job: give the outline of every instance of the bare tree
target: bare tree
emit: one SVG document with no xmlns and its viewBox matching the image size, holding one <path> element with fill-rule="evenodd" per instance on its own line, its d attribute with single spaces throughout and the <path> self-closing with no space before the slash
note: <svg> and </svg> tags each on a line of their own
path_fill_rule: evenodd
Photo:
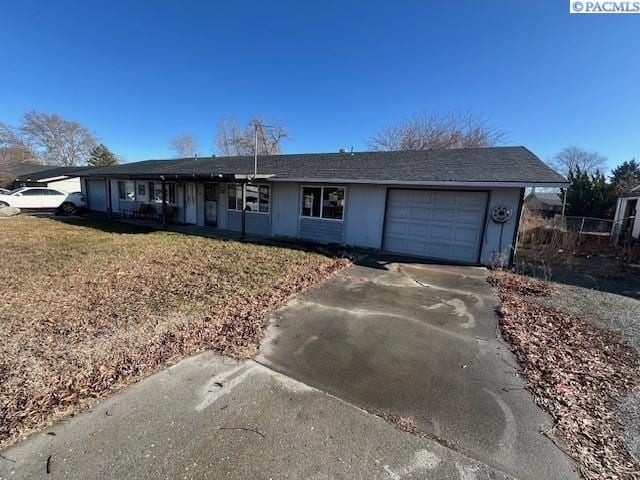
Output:
<svg viewBox="0 0 640 480">
<path fill-rule="evenodd" d="M 570 146 L 565 148 L 548 161 L 549 165 L 563 175 L 567 176 L 570 171 L 574 171 L 578 168 L 583 172 L 590 174 L 594 174 L 598 170 L 604 170 L 606 164 L 607 158 L 599 153 L 594 151 L 587 151 L 576 146 Z"/>
<path fill-rule="evenodd" d="M 383 150 L 387 151 L 400 150 L 435 150 L 491 146 L 504 142 L 504 133 L 489 126 L 487 118 L 469 113 L 448 113 L 443 115 L 433 114 L 415 114 L 411 118 L 396 125 L 388 126 L 368 141 L 368 146 L 373 150 Z"/>
<path fill-rule="evenodd" d="M 222 119 L 218 125 L 218 130 L 215 142 L 221 155 L 228 156 L 253 155 L 255 151 L 255 137 L 257 128 L 258 150 L 258 155 L 270 155 L 282 153 L 282 142 L 289 137 L 288 133 L 282 122 L 266 125 L 261 116 L 257 116 L 252 118 L 244 129 L 240 127 L 235 119 Z"/>
<path fill-rule="evenodd" d="M 57 114 L 51 114 L 32 111 L 24 115 L 22 125 L 19 130 L 22 141 L 33 154 L 42 162 L 47 164 L 65 166 L 73 166 L 85 164 L 96 144 L 96 140 L 90 131 L 75 121 L 66 120 Z"/>
<path fill-rule="evenodd" d="M 14 128 L 4 123 L 0 122 L 0 166 L 5 165 L 27 163 L 36 163 L 37 159 L 24 142 L 19 132 Z"/>
<path fill-rule="evenodd" d="M 187 133 L 182 133 L 175 136 L 171 142 L 170 146 L 172 150 L 176 151 L 176 157 L 196 157 L 198 153 L 198 145 L 197 140 L 193 134 Z"/>
</svg>

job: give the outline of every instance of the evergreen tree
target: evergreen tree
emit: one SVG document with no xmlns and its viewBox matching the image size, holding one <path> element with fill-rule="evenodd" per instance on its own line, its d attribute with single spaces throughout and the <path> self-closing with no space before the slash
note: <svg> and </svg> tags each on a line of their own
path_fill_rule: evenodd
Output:
<svg viewBox="0 0 640 480">
<path fill-rule="evenodd" d="M 569 171 L 568 178 L 570 185 L 567 191 L 567 214 L 571 216 L 583 216 L 599 218 L 612 218 L 616 200 L 612 185 L 606 182 L 606 178 L 600 170 L 596 170 L 592 175 L 576 167 Z"/>
<path fill-rule="evenodd" d="M 117 165 L 119 163 L 118 159 L 104 144 L 100 144 L 93 149 L 90 154 L 90 157 L 87 163 L 89 166 L 100 167 Z"/>
<path fill-rule="evenodd" d="M 632 160 L 624 162 L 611 171 L 611 183 L 616 194 L 619 195 L 640 183 L 640 164 L 633 159 Z"/>
</svg>

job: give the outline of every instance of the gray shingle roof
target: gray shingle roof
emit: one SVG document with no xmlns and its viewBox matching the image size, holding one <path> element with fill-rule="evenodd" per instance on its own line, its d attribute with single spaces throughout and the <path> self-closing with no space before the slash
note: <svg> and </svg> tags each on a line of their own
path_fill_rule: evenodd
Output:
<svg viewBox="0 0 640 480">
<path fill-rule="evenodd" d="M 0 167 L 0 170 L 5 171 L 16 177 L 16 180 L 23 181 L 37 181 L 45 179 L 66 176 L 75 176 L 76 172 L 85 171 L 93 167 L 62 167 L 49 165 L 22 163 L 24 164 L 11 164 Z"/>
<path fill-rule="evenodd" d="M 19 181 L 38 181 L 60 177 L 75 177 L 80 172 L 86 172 L 92 169 L 94 167 L 52 167 L 50 166 L 44 170 L 39 170 L 31 173 L 19 174 L 16 179 Z"/>
<path fill-rule="evenodd" d="M 271 175 L 276 179 L 304 179 L 310 181 L 340 180 L 344 181 L 399 182 L 471 182 L 522 183 L 534 184 L 541 183 L 562 183 L 567 181 L 551 169 L 525 147 L 488 147 L 431 151 L 365 152 L 345 153 L 293 154 L 284 155 L 260 156 L 258 160 L 258 175 Z M 253 175 L 254 157 L 243 156 L 239 157 L 212 157 L 193 159 L 151 160 L 79 172 L 79 176 L 120 176 L 143 177 L 147 176 L 186 177 L 202 177 L 216 175 Z"/>
</svg>

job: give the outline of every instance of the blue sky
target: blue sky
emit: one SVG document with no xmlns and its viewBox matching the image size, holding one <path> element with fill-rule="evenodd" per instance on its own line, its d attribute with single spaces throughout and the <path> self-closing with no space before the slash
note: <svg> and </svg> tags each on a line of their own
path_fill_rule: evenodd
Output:
<svg viewBox="0 0 640 480">
<path fill-rule="evenodd" d="M 506 132 L 509 144 L 523 144 L 545 159 L 569 144 L 599 151 L 608 157 L 610 166 L 640 154 L 640 15 L 569 15 L 565 0 L 441 1 L 228 1 L 56 1 L 0 0 L 0 121 L 17 124 L 23 113 L 32 109 L 57 113 L 86 125 L 127 161 L 170 156 L 169 143 L 174 134 L 186 131 L 196 134 L 202 155 L 212 153 L 217 121 L 224 116 L 246 121 L 252 114 L 263 114 L 266 120 L 284 120 L 293 137 L 285 146 L 285 152 L 336 151 L 341 148 L 365 149 L 367 139 L 384 126 L 401 120 L 416 112 L 470 111 L 487 116 L 493 126 Z"/>
</svg>

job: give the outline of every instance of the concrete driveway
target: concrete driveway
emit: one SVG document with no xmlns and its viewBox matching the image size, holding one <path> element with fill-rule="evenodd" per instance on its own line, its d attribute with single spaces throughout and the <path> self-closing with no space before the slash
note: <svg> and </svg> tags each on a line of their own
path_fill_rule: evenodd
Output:
<svg viewBox="0 0 640 480">
<path fill-rule="evenodd" d="M 167 369 L 102 402 L 87 412 L 59 423 L 0 454 L 0 479 L 92 480 L 225 479 L 380 479 L 429 478 L 443 480 L 511 480 L 506 475 L 430 440 L 405 433 L 382 420 L 336 398 L 277 373 L 254 362 L 236 362 L 205 352 Z"/>
<path fill-rule="evenodd" d="M 373 262 L 368 266 L 353 266 L 276 312 L 259 360 L 238 363 L 207 352 L 185 360 L 101 402 L 87 412 L 65 420 L 0 453 L 0 479 L 206 479 L 210 478 L 375 479 L 501 480 L 546 478 L 563 479 L 577 478 L 559 450 L 538 431 L 550 425 L 515 375 L 512 357 L 496 338 L 495 297 L 485 281 L 484 269 L 392 263 Z M 361 408 L 411 416 L 431 438 L 424 438 L 405 433 Z"/>
<path fill-rule="evenodd" d="M 352 266 L 318 288 L 291 302 L 274 315 L 258 361 L 290 377 L 327 392 L 363 408 L 412 417 L 421 429 L 455 450 L 518 478 L 527 479 L 551 478 L 564 479 L 578 478 L 565 455 L 540 432 L 551 428 L 550 420 L 536 405 L 516 373 L 515 360 L 497 334 L 497 319 L 493 310 L 498 300 L 486 281 L 486 269 L 410 263 L 398 263 L 370 260 L 367 264 Z"/>
</svg>

